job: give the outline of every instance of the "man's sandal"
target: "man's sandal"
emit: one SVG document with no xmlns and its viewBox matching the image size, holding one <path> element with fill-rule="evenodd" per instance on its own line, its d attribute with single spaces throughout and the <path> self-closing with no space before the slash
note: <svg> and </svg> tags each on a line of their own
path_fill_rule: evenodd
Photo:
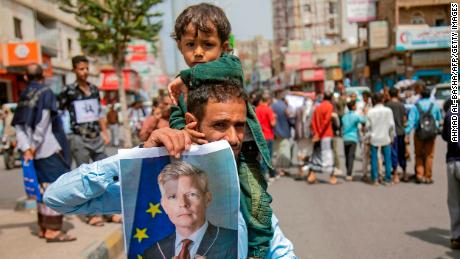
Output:
<svg viewBox="0 0 460 259">
<path fill-rule="evenodd" d="M 46 242 L 48 243 L 59 242 L 67 242 L 74 241 L 78 238 L 69 235 L 63 232 L 60 232 L 58 235 L 52 238 L 46 238 Z"/>
<path fill-rule="evenodd" d="M 87 224 L 92 225 L 90 226 L 95 226 L 99 227 L 104 226 L 104 221 L 103 217 L 99 216 L 91 216 L 87 218 Z"/>
</svg>

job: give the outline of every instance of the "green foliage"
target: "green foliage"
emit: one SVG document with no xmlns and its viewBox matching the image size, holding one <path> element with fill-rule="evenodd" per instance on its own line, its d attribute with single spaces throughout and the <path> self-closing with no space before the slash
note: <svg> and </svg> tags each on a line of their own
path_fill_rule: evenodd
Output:
<svg viewBox="0 0 460 259">
<path fill-rule="evenodd" d="M 158 35 L 163 23 L 157 19 L 162 16 L 162 12 L 151 12 L 151 8 L 163 0 L 59 0 L 60 7 L 63 11 L 74 14 L 77 21 L 81 23 L 82 27 L 78 29 L 80 34 L 80 42 L 84 51 L 91 55 L 100 56 L 112 56 L 115 67 L 121 67 L 126 48 L 129 42 L 136 39 L 144 40 L 152 43 L 155 49 L 155 43 L 158 39 Z"/>
</svg>

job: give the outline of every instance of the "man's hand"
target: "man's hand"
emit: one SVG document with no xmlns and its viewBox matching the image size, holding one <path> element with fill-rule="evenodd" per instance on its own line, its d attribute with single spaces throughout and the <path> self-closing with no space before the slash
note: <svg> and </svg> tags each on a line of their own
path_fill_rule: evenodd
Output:
<svg viewBox="0 0 460 259">
<path fill-rule="evenodd" d="M 178 105 L 179 98 L 181 93 L 185 94 L 184 95 L 184 97 L 186 102 L 187 92 L 188 94 L 188 89 L 180 77 L 178 77 L 172 81 L 168 86 L 168 93 L 171 100 L 174 105 Z"/>
<path fill-rule="evenodd" d="M 168 128 L 162 128 L 157 130 L 153 131 L 148 139 L 144 144 L 145 148 L 153 147 L 157 147 L 164 146 L 170 155 L 180 159 L 180 154 L 185 150 L 189 150 L 192 142 L 188 133 L 184 130 L 179 130 Z"/>
<path fill-rule="evenodd" d="M 408 144 L 410 143 L 410 140 L 409 135 L 406 135 L 405 138 L 405 143 Z"/>
<path fill-rule="evenodd" d="M 26 150 L 23 154 L 23 157 L 25 164 L 29 164 L 27 163 L 35 158 L 34 157 L 35 150 L 31 149 Z"/>
<path fill-rule="evenodd" d="M 101 135 L 104 141 L 104 144 L 107 145 L 110 143 L 110 138 L 107 132 L 108 131 L 102 131 Z"/>
<path fill-rule="evenodd" d="M 190 138 L 193 143 L 200 144 L 207 144 L 208 142 L 205 138 L 205 134 L 200 132 L 196 130 L 197 124 L 197 122 L 192 122 L 186 125 L 184 130 L 186 131 Z"/>
</svg>

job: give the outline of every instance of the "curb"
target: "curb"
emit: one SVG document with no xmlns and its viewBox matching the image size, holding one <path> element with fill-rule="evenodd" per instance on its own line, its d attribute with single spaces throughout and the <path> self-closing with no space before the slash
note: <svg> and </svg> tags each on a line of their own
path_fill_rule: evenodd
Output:
<svg viewBox="0 0 460 259">
<path fill-rule="evenodd" d="M 122 228 L 120 227 L 111 232 L 111 233 L 104 238 L 104 240 L 93 244 L 86 248 L 81 254 L 80 259 L 111 259 L 116 258 L 121 255 L 124 251 L 124 244 L 123 239 Z"/>
</svg>

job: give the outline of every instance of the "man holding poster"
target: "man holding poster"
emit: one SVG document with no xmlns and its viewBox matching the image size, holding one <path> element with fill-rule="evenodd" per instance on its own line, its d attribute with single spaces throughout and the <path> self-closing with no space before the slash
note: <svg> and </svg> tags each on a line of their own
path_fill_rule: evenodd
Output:
<svg viewBox="0 0 460 259">
<path fill-rule="evenodd" d="M 82 214 L 89 213 L 114 213 L 121 211 L 119 172 L 118 163 L 120 157 L 114 156 L 104 160 L 80 167 L 66 174 L 48 189 L 44 199 L 49 206 L 64 213 Z M 210 84 L 189 92 L 187 103 L 190 107 L 186 116 L 188 127 L 196 127 L 201 133 L 206 143 L 225 139 L 230 145 L 238 163 L 242 162 L 240 156 L 246 123 L 246 98 L 243 90 L 240 86 L 230 82 L 226 82 L 218 85 Z M 176 130 L 168 128 L 163 128 L 153 132 L 143 147 L 153 147 L 164 146 L 170 156 L 179 157 L 183 151 L 190 149 L 191 143 L 190 137 L 185 130 Z M 269 250 L 265 258 L 295 258 L 292 243 L 286 239 L 280 229 L 274 214 L 271 221 L 274 235 L 271 241 Z M 238 249 L 238 254 L 245 258 L 247 253 L 247 235 L 246 222 L 239 216 L 238 225 L 239 232 Z M 86 189 L 89 185 L 91 190 Z"/>
</svg>

